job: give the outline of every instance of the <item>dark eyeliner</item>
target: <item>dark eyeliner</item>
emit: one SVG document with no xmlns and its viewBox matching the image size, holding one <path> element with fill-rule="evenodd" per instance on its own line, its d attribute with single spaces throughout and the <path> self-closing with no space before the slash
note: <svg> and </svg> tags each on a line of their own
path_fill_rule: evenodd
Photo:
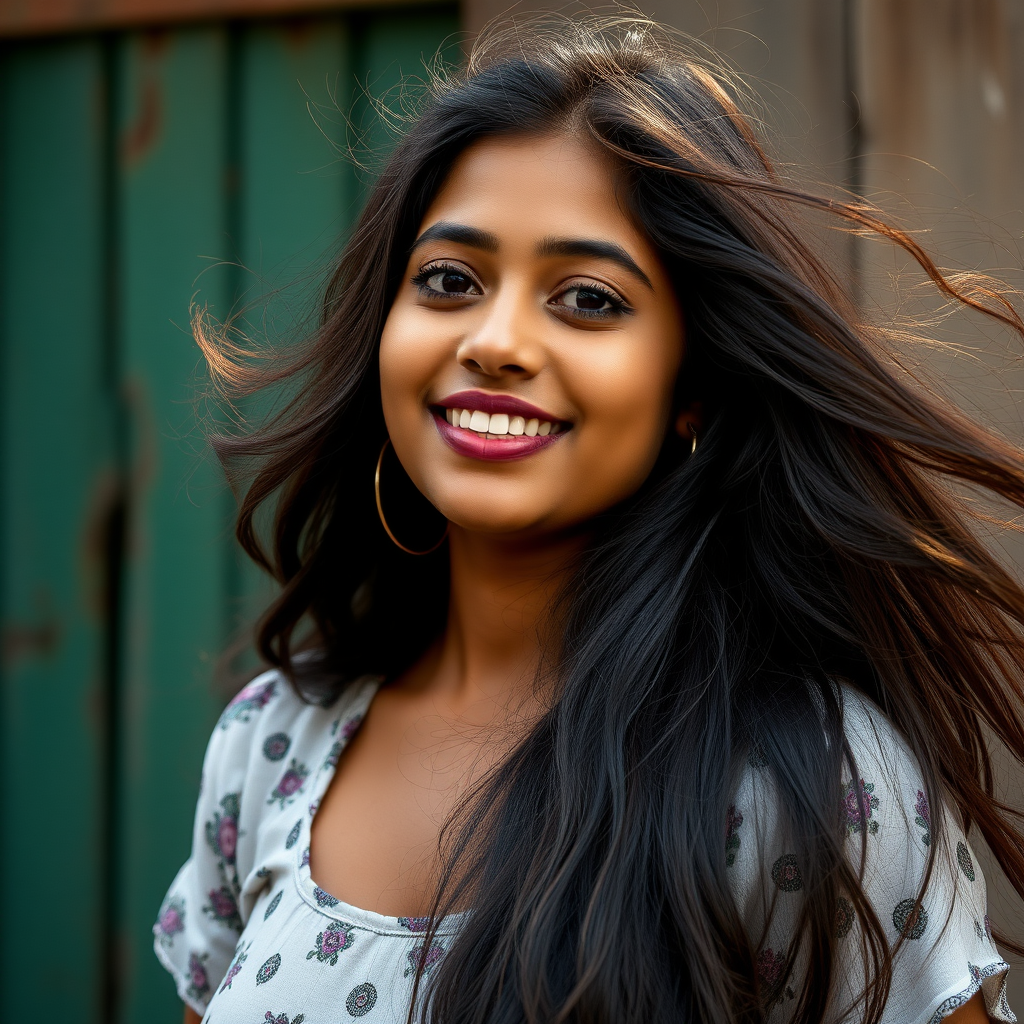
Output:
<svg viewBox="0 0 1024 1024">
<path fill-rule="evenodd" d="M 573 290 L 593 293 L 602 297 L 612 305 L 612 309 L 604 310 L 585 310 L 567 306 L 563 304 L 557 304 L 571 316 L 577 319 L 602 320 L 609 319 L 617 315 L 630 314 L 634 312 L 633 308 L 616 294 L 602 286 L 591 283 L 574 282 L 560 292 L 559 297 Z"/>
<path fill-rule="evenodd" d="M 427 281 L 436 274 L 448 272 L 462 276 L 469 280 L 475 288 L 479 287 L 471 275 L 462 268 L 454 264 L 442 261 L 442 262 L 429 263 L 410 279 L 410 283 L 419 290 L 421 295 L 434 298 L 449 299 L 455 299 L 464 297 L 466 293 L 448 293 L 431 288 L 427 285 Z"/>
</svg>

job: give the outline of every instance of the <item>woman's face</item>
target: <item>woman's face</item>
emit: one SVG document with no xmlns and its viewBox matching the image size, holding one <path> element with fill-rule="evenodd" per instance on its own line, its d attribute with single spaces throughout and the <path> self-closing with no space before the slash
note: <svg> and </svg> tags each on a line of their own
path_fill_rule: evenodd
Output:
<svg viewBox="0 0 1024 1024">
<path fill-rule="evenodd" d="M 682 316 L 671 285 L 651 245 L 617 204 L 614 165 L 593 149 L 567 136 L 498 138 L 477 143 L 464 151 L 424 218 L 383 332 L 380 354 L 383 411 L 394 449 L 416 486 L 452 523 L 469 531 L 524 536 L 553 533 L 582 523 L 635 492 L 650 472 L 672 419 L 671 399 L 684 348 Z"/>
</svg>

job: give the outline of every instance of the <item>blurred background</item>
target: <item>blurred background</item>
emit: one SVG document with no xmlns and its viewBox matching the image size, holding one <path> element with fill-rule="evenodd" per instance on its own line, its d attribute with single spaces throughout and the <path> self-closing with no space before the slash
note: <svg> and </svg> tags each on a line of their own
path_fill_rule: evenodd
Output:
<svg viewBox="0 0 1024 1024">
<path fill-rule="evenodd" d="M 0 990 L 4 1019 L 161 1024 L 182 1019 L 172 984 L 152 956 L 150 928 L 167 885 L 187 854 L 202 751 L 225 694 L 214 682 L 215 665 L 265 590 L 234 547 L 230 526 L 234 502 L 206 451 L 193 399 L 202 368 L 188 328 L 192 301 L 221 316 L 248 303 L 245 328 L 270 339 L 294 337 L 315 303 L 318 281 L 358 209 L 373 166 L 358 170 L 346 156 L 346 118 L 367 129 L 369 150 L 384 151 L 391 137 L 375 125 L 367 93 L 400 103 L 391 88 L 444 45 L 453 60 L 482 23 L 506 10 L 507 0 L 404 4 L 375 0 L 2 0 L 0 10 L 0 802 L 3 894 L 0 898 Z M 805 179 L 867 195 L 909 226 L 943 266 L 993 270 L 1020 287 L 1024 192 L 1024 0 L 641 0 L 642 10 L 715 46 L 756 85 L 782 155 Z M 945 344 L 916 359 L 964 404 L 1003 431 L 1021 439 L 1020 349 L 978 323 L 958 318 L 931 324 Z M 875 242 L 841 240 L 836 255 L 866 308 L 887 317 L 935 313 L 905 262 Z M 991 913 L 998 927 L 1024 936 L 1019 907 L 996 892 Z M 1012 983 L 1011 1004 L 1024 1011 L 1024 976 Z M 1024 566 L 1024 547 L 1002 544 L 1009 563 Z"/>
</svg>

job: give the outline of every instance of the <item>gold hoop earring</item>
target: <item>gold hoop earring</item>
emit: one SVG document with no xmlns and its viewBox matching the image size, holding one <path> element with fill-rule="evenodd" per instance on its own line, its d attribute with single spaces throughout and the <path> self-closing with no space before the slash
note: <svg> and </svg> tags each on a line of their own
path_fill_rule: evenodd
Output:
<svg viewBox="0 0 1024 1024">
<path fill-rule="evenodd" d="M 691 458 L 695 453 L 697 445 L 697 435 L 695 430 L 691 424 L 689 428 L 692 437 L 691 452 Z"/>
<path fill-rule="evenodd" d="M 437 543 L 428 549 L 421 551 L 414 550 L 401 543 L 394 534 L 387 523 L 382 506 L 380 490 L 380 478 L 383 458 L 391 438 L 387 438 L 382 447 L 377 461 L 374 478 L 376 505 L 381 524 L 391 541 L 401 550 L 412 555 L 420 556 L 429 554 L 437 550 L 448 536 L 450 523 L 446 523 L 445 531 Z"/>
</svg>

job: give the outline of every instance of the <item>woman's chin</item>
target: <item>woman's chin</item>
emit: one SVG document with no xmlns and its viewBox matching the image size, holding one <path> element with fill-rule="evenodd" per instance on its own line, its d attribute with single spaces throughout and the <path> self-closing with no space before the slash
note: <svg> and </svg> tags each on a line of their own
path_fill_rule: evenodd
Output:
<svg viewBox="0 0 1024 1024">
<path fill-rule="evenodd" d="M 563 523 L 555 510 L 539 510 L 534 512 L 506 507 L 501 507 L 501 503 L 488 502 L 484 507 L 452 503 L 436 504 L 448 519 L 453 533 L 461 533 L 468 537 L 491 538 L 498 540 L 537 540 L 549 534 L 553 536 L 563 531 L 569 524 Z"/>
<path fill-rule="evenodd" d="M 497 539 L 533 538 L 548 531 L 542 523 L 518 517 L 488 515 L 454 514 L 449 519 L 453 531 L 459 531 L 465 535 L 484 538 L 489 537 Z"/>
</svg>

